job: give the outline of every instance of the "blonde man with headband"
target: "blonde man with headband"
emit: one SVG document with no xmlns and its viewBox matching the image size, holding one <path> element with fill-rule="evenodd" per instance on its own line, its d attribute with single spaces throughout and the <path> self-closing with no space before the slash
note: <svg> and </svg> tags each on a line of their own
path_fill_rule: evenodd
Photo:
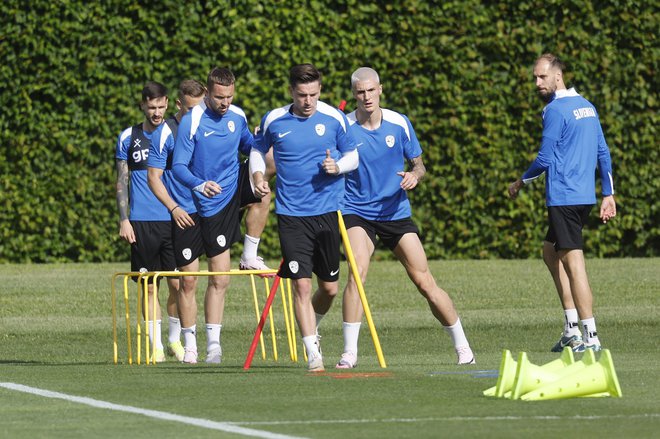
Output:
<svg viewBox="0 0 660 439">
<path fill-rule="evenodd" d="M 427 172 L 422 159 L 422 150 L 410 121 L 405 115 L 380 107 L 382 88 L 377 71 L 368 67 L 360 67 L 351 76 L 352 93 L 357 102 L 357 109 L 347 116 L 359 147 L 359 165 L 357 169 L 347 174 L 344 215 L 348 235 L 362 282 L 366 281 L 370 260 L 374 252 L 377 237 L 391 250 L 404 267 L 410 279 L 427 301 L 432 313 L 451 337 L 460 365 L 475 364 L 475 358 L 462 327 L 461 322 L 449 295 L 439 287 L 429 269 L 425 251 L 418 235 L 418 229 L 411 218 L 411 209 L 407 193 L 418 185 Z M 336 367 L 340 369 L 355 368 L 358 361 L 358 340 L 363 310 L 353 275 L 350 270 L 343 298 L 343 317 L 344 351 Z"/>
</svg>

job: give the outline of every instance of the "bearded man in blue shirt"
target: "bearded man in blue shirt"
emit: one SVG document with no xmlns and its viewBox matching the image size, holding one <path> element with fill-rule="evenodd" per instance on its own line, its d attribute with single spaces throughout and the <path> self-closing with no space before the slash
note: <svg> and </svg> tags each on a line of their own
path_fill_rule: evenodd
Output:
<svg viewBox="0 0 660 439">
<path fill-rule="evenodd" d="M 595 188 L 595 171 L 598 167 L 601 179 L 601 192 L 603 197 L 600 210 L 600 219 L 605 223 L 616 215 L 611 159 L 595 107 L 576 92 L 574 88 L 567 89 L 562 76 L 566 66 L 557 56 L 548 53 L 541 56 L 536 62 L 533 71 L 538 92 L 547 104 L 543 111 L 543 132 L 540 150 L 536 158 L 522 177 L 511 184 L 508 189 L 510 197 L 515 199 L 521 187 L 545 173 L 547 206 L 549 225 L 543 248 L 543 258 L 554 280 L 565 315 L 565 329 L 560 339 L 550 351 L 559 352 L 568 345 L 574 352 L 582 352 L 586 349 L 601 350 L 593 312 L 593 295 L 589 284 L 584 260 L 582 230 L 596 201 Z M 579 317 L 582 327 L 582 334 L 578 325 Z"/>
</svg>

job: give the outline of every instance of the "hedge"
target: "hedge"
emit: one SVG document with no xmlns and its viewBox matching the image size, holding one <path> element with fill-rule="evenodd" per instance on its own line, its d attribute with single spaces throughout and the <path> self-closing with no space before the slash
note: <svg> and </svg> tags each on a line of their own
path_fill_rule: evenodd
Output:
<svg viewBox="0 0 660 439">
<path fill-rule="evenodd" d="M 525 188 L 517 201 L 506 198 L 506 186 L 524 171 L 537 152 L 540 139 L 542 102 L 536 97 L 531 69 L 536 57 L 547 50 L 559 54 L 569 65 L 568 83 L 596 105 L 612 153 L 619 214 L 608 226 L 599 226 L 595 212 L 585 234 L 587 253 L 593 256 L 657 256 L 660 252 L 657 117 L 658 10 L 652 2 L 617 0 L 590 1 L 522 0 L 518 2 L 397 0 L 392 2 L 250 0 L 223 2 L 44 1 L 5 0 L 1 9 L 0 76 L 3 86 L 0 120 L 0 187 L 0 262 L 128 261 L 128 246 L 118 238 L 113 148 L 120 131 L 142 119 L 138 104 L 141 87 L 148 80 L 162 81 L 175 93 L 179 80 L 190 77 L 203 80 L 214 65 L 230 66 L 238 76 L 235 103 L 243 108 L 254 126 L 268 109 L 288 103 L 287 72 L 294 63 L 313 62 L 324 72 L 322 99 L 334 104 L 345 98 L 354 107 L 349 80 L 351 71 L 364 64 L 378 69 L 384 88 L 382 105 L 409 115 L 423 147 L 428 179 L 411 195 L 416 218 L 430 258 L 538 258 L 545 225 L 543 181 Z M 260 248 L 266 257 L 279 257 L 275 218 L 272 214 Z"/>
</svg>

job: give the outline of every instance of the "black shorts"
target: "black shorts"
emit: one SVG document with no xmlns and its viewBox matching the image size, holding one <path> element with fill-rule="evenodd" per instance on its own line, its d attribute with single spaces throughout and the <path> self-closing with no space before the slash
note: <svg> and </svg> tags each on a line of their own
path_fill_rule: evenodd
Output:
<svg viewBox="0 0 660 439">
<path fill-rule="evenodd" d="M 142 272 L 165 271 L 172 271 L 176 269 L 171 231 L 171 221 L 130 221 L 136 237 L 136 242 L 131 245 L 131 271 Z"/>
<path fill-rule="evenodd" d="M 232 244 L 240 240 L 240 211 L 238 191 L 221 211 L 210 217 L 201 217 L 201 230 L 206 256 L 210 258 L 218 255 L 224 252 L 230 248 Z"/>
<path fill-rule="evenodd" d="M 582 230 L 587 221 L 593 205 L 572 205 L 568 206 L 551 206 L 547 207 L 549 227 L 545 239 L 554 245 L 555 250 L 583 249 L 583 243 Z"/>
<path fill-rule="evenodd" d="M 218 255 L 229 249 L 233 243 L 238 242 L 241 237 L 240 227 L 241 213 L 241 208 L 253 203 L 260 202 L 260 199 L 254 196 L 249 177 L 249 166 L 247 161 L 240 164 L 239 173 L 239 179 L 236 192 L 230 201 L 221 211 L 210 217 L 201 217 L 201 229 L 205 252 L 207 257 L 213 257 Z"/>
<path fill-rule="evenodd" d="M 174 254 L 177 267 L 182 267 L 188 265 L 203 254 L 204 250 L 204 245 L 202 237 L 200 217 L 196 212 L 189 215 L 194 222 L 194 226 L 182 229 L 172 220 L 172 234 L 174 250 Z"/>
<path fill-rule="evenodd" d="M 254 195 L 254 190 L 251 183 L 250 179 L 249 164 L 248 160 L 246 160 L 240 164 L 239 173 L 239 179 L 238 190 L 240 193 L 240 207 L 242 208 L 254 203 L 258 203 L 262 200 Z"/>
<path fill-rule="evenodd" d="M 379 221 L 369 220 L 355 214 L 348 214 L 343 216 L 346 229 L 354 227 L 359 227 L 363 228 L 374 245 L 376 245 L 376 237 L 378 237 L 385 246 L 390 250 L 394 250 L 403 236 L 408 233 L 414 233 L 419 235 L 419 230 L 410 217 L 398 220 L 384 221 Z"/>
<path fill-rule="evenodd" d="M 278 228 L 283 259 L 283 263 L 278 273 L 280 277 L 293 279 L 310 278 L 314 272 L 319 279 L 328 282 L 337 281 L 339 277 L 340 255 L 340 237 L 337 214 L 335 211 L 321 215 L 301 217 L 278 215 Z"/>
</svg>

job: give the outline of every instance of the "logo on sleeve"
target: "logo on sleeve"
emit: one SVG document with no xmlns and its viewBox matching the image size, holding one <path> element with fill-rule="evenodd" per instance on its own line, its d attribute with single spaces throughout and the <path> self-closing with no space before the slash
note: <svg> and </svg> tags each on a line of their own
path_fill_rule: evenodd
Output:
<svg viewBox="0 0 660 439">
<path fill-rule="evenodd" d="M 326 129 L 325 125 L 321 124 L 317 124 L 315 127 L 316 134 L 319 136 L 323 136 L 325 133 Z"/>
</svg>

